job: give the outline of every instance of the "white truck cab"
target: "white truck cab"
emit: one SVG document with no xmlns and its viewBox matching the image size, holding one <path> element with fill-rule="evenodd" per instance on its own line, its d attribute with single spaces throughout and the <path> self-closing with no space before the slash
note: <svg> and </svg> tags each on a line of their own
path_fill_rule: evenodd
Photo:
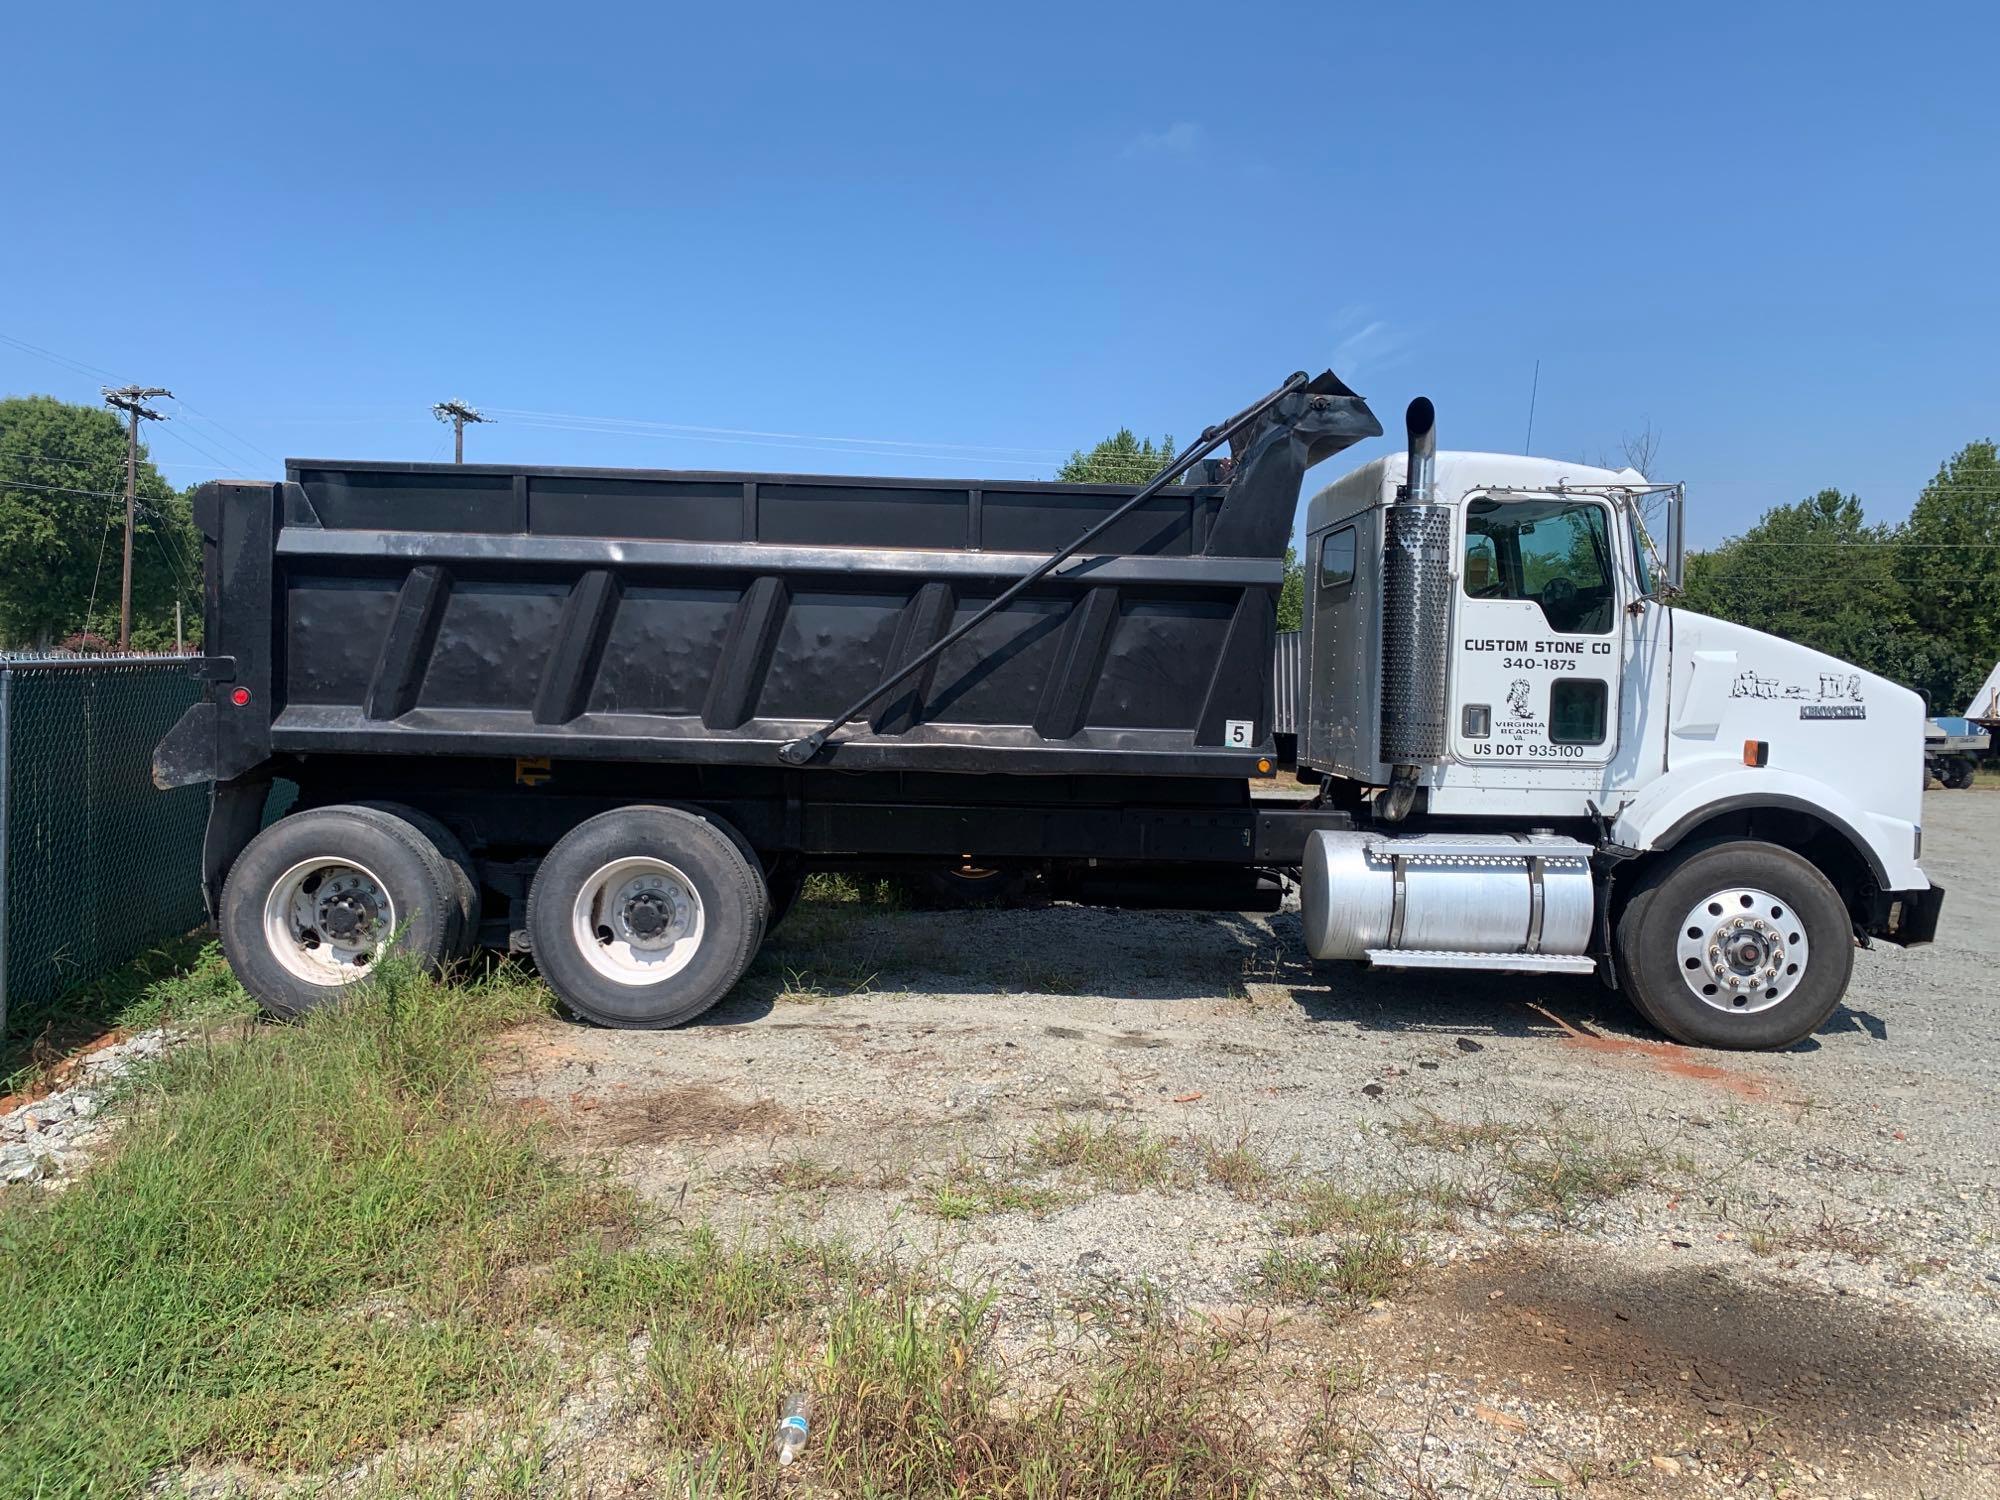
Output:
<svg viewBox="0 0 2000 1500">
<path fill-rule="evenodd" d="M 1412 405 L 1410 452 L 1365 464 L 1318 493 L 1308 507 L 1300 767 L 1356 806 L 1356 832 L 1314 834 L 1303 873 L 1308 939 L 1316 954 L 1398 966 L 1600 972 L 1670 1035 L 1711 1045 L 1786 1046 L 1820 1025 L 1844 992 L 1854 940 L 1928 941 L 1942 897 L 1919 869 L 1925 711 L 1919 695 L 1821 652 L 1672 606 L 1678 541 L 1659 549 L 1647 529 L 1677 539 L 1680 492 L 1636 474 L 1532 457 L 1434 450 L 1429 402 Z"/>
</svg>

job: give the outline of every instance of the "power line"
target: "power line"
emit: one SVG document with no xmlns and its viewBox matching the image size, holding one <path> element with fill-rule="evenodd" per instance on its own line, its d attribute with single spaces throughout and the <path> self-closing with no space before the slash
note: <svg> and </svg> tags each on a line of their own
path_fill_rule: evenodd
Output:
<svg viewBox="0 0 2000 1500">
<path fill-rule="evenodd" d="M 0 479 L 0 487 L 120 500 L 124 498 L 122 494 L 115 492 Z"/>
<path fill-rule="evenodd" d="M 106 522 L 100 537 L 100 545 L 93 574 L 93 581 L 82 629 L 83 634 L 88 635 L 94 614 L 95 600 L 101 574 L 104 546 L 115 518 L 115 512 L 106 518 Z"/>
<path fill-rule="evenodd" d="M 213 464 L 240 478 L 250 478 L 244 471 L 228 462 L 225 458 L 194 438 L 191 434 L 184 431 L 180 431 L 169 434 L 206 458 Z"/>
<path fill-rule="evenodd" d="M 278 465 L 282 462 L 251 443 L 220 422 L 194 407 L 183 398 L 176 398 L 178 405 L 189 415 L 215 428 L 234 442 L 239 449 L 264 462 Z"/>
<path fill-rule="evenodd" d="M 0 332 L 0 341 L 68 368 L 75 372 L 114 381 L 117 377 L 110 372 L 70 358 L 4 332 Z"/>
<path fill-rule="evenodd" d="M 1051 457 L 1064 457 L 1064 450 L 1013 445 L 990 445 L 801 433 L 680 424 L 639 419 L 545 412 L 520 409 L 492 408 L 496 412 L 513 418 L 603 424 L 678 433 L 750 438 L 771 438 L 813 442 L 866 445 L 878 448 L 907 448 L 974 453 L 1010 453 Z"/>
</svg>

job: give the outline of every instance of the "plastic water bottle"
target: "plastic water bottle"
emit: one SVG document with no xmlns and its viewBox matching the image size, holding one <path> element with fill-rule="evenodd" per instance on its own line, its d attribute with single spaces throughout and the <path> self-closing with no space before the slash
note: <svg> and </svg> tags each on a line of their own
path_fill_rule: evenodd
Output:
<svg viewBox="0 0 2000 1500">
<path fill-rule="evenodd" d="M 789 1466 L 806 1444 L 809 1428 L 810 1396 L 803 1392 L 795 1392 L 784 1401 L 774 1441 L 774 1449 L 778 1465 Z"/>
</svg>

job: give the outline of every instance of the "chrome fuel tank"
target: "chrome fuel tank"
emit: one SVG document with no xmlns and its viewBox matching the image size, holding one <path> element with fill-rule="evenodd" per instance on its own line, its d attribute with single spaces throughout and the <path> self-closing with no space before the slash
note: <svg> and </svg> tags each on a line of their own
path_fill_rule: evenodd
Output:
<svg viewBox="0 0 2000 1500">
<path fill-rule="evenodd" d="M 1590 846 L 1551 835 L 1438 834 L 1398 837 L 1359 831 L 1318 831 L 1307 840 L 1302 872 L 1302 917 L 1308 950 L 1317 959 L 1383 959 L 1386 953 L 1582 956 L 1590 944 L 1594 907 Z"/>
</svg>

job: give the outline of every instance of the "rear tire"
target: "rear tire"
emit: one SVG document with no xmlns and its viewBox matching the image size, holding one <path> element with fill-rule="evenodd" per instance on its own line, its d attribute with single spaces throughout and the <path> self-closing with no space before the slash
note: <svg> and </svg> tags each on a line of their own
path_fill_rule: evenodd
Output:
<svg viewBox="0 0 2000 1500">
<path fill-rule="evenodd" d="M 1974 783 L 1976 768 L 1975 763 L 1968 757 L 1953 757 L 1944 763 L 1940 771 L 1940 780 L 1945 788 L 1957 790 L 1967 789 Z"/>
<path fill-rule="evenodd" d="M 684 1024 L 719 1002 L 740 978 L 761 941 L 768 898 L 762 874 L 731 831 L 696 812 L 674 807 L 633 805 L 591 818 L 566 835 L 543 860 L 529 892 L 527 926 L 537 967 L 567 1007 L 580 1018 L 613 1028 L 656 1029 Z"/>
<path fill-rule="evenodd" d="M 480 887 L 476 867 L 461 841 L 442 821 L 418 809 L 391 802 L 364 802 L 350 805 L 401 818 L 425 837 L 443 860 L 456 898 L 459 930 L 450 955 L 458 959 L 470 958 L 477 948 L 481 918 Z"/>
<path fill-rule="evenodd" d="M 795 907 L 802 893 L 808 875 L 803 861 L 796 856 L 779 854 L 765 874 L 769 895 L 769 908 L 764 929 L 766 939 L 777 929 Z"/>
<path fill-rule="evenodd" d="M 445 859 L 410 822 L 374 808 L 333 806 L 287 815 L 253 839 L 230 868 L 217 916 L 222 946 L 239 981 L 270 1015 L 291 1020 L 336 998 L 345 987 L 373 972 L 386 946 L 410 954 L 425 971 L 435 971 L 451 958 L 459 910 Z"/>
<path fill-rule="evenodd" d="M 959 910 L 1017 906 L 1026 895 L 1029 879 L 1025 872 L 1007 868 L 983 866 L 968 860 L 944 869 L 925 872 L 915 878 L 915 904 L 929 910 Z"/>
<path fill-rule="evenodd" d="M 1825 1022 L 1846 992 L 1853 963 L 1852 922 L 1837 891 L 1819 870 L 1791 850 L 1756 841 L 1734 841 L 1703 846 L 1665 859 L 1646 875 L 1617 922 L 1618 959 L 1636 1009 L 1663 1032 L 1684 1043 L 1715 1048 L 1769 1050 L 1795 1045 Z"/>
</svg>

